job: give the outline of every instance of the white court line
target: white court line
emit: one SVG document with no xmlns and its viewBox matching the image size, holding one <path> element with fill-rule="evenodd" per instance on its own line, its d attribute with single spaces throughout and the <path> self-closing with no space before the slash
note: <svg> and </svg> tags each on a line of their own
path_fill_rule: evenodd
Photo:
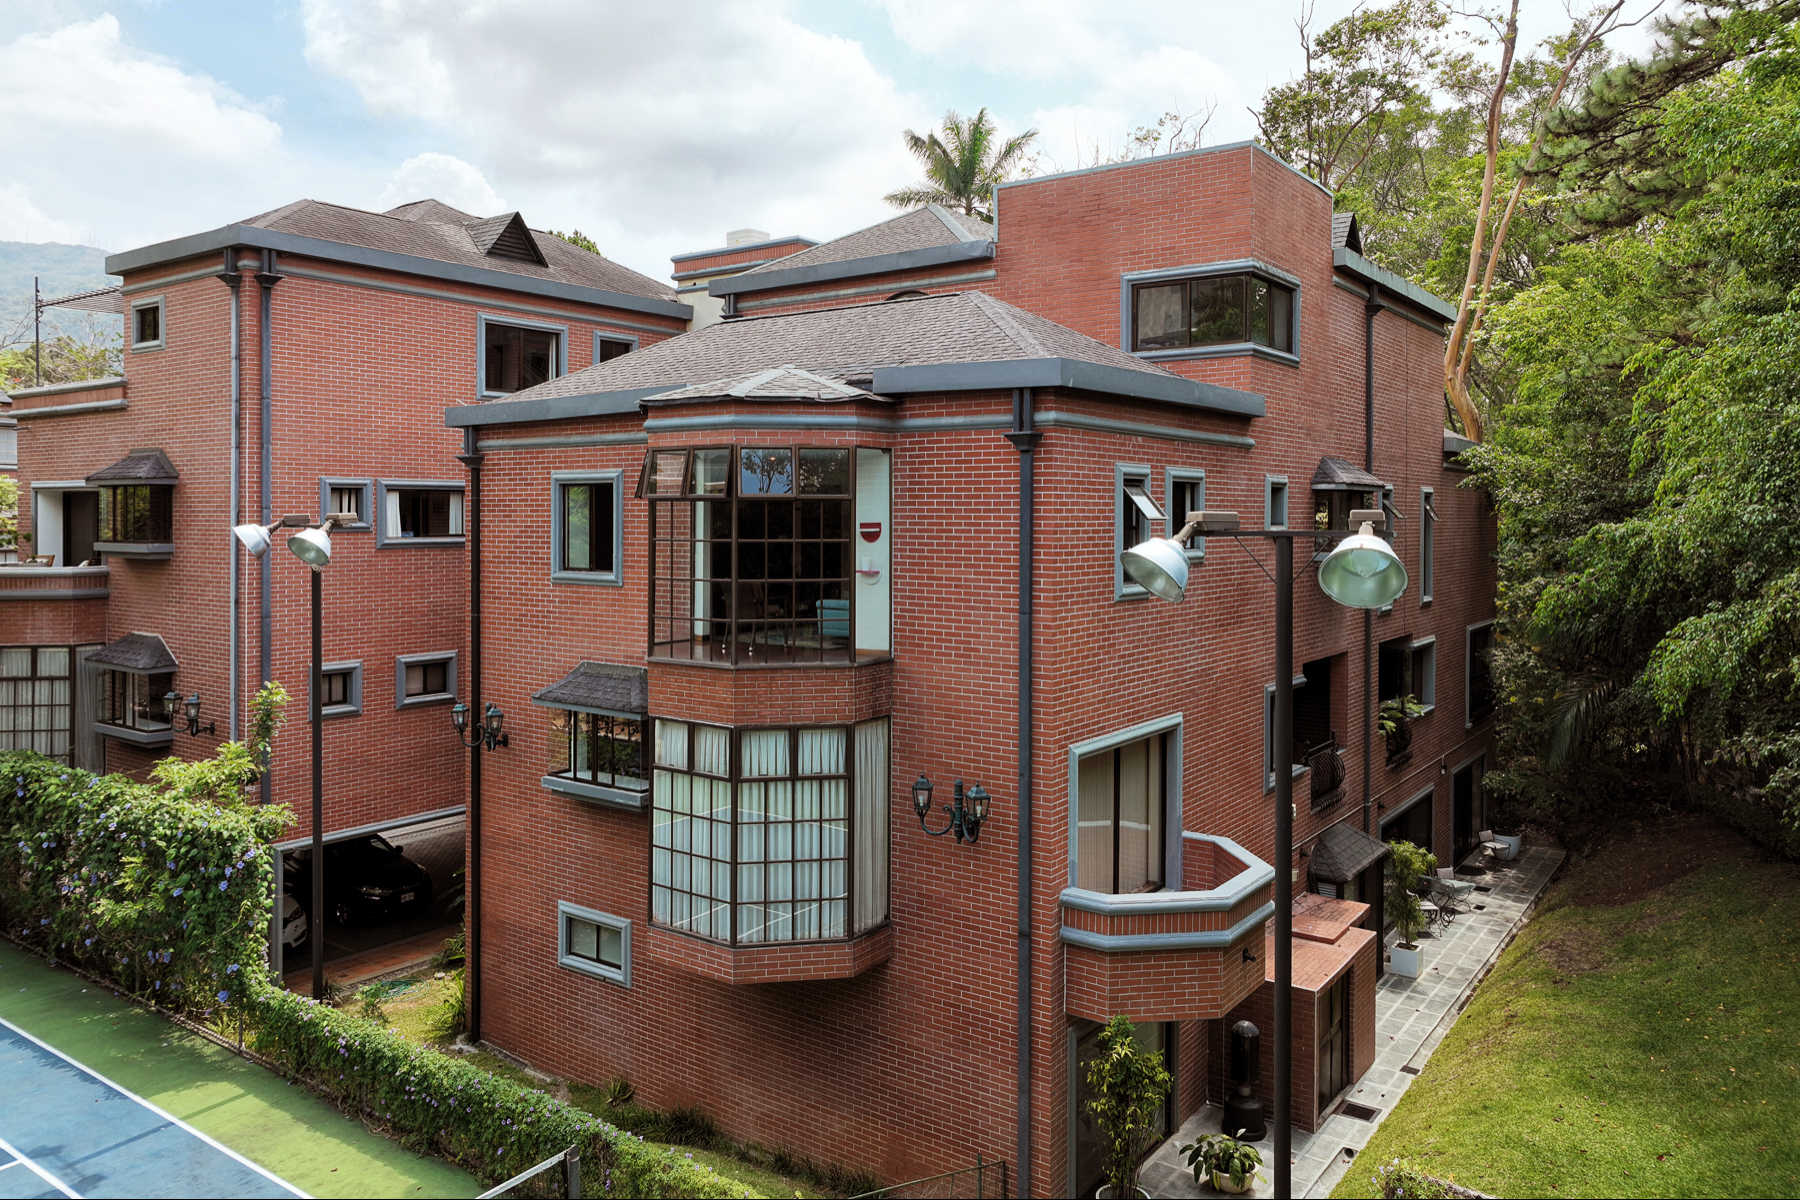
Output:
<svg viewBox="0 0 1800 1200">
<path fill-rule="evenodd" d="M 13 1156 L 16 1161 L 0 1168 L 2 1170 L 17 1165 L 24 1166 L 71 1200 L 82 1200 L 80 1195 L 52 1174 L 0 1137 L 0 1150 Z"/>
<path fill-rule="evenodd" d="M 0 1017 L 0 1024 L 28 1041 L 159 1116 L 222 1153 L 270 1180 L 302 1200 L 313 1200 L 310 1196 L 271 1172 L 154 1104 L 59 1051 L 8 1020 Z M 22 1155 L 0 1140 L 0 1145 L 29 1165 L 34 1171 L 39 1169 Z M 73 1198 L 77 1193 L 65 1190 Z"/>
</svg>

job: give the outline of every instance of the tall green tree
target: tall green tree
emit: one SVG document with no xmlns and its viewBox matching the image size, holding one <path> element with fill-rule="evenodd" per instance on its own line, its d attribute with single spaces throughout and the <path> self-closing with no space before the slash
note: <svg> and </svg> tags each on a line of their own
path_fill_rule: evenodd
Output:
<svg viewBox="0 0 1800 1200">
<path fill-rule="evenodd" d="M 985 107 L 966 119 L 953 110 L 946 113 L 941 131 L 921 135 L 909 129 L 902 132 L 907 148 L 924 167 L 925 178 L 920 183 L 888 193 L 883 200 L 898 208 L 911 208 L 934 203 L 991 221 L 991 199 L 994 186 L 1014 176 L 1024 165 L 1026 153 L 1039 134 L 1034 128 L 1004 141 L 999 136 L 997 126 Z"/>
</svg>

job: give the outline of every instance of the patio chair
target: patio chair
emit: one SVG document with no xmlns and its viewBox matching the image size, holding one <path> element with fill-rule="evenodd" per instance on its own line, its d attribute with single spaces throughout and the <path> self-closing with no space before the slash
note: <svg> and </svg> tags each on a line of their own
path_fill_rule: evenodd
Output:
<svg viewBox="0 0 1800 1200">
<path fill-rule="evenodd" d="M 1484 866 L 1490 870 L 1496 868 L 1502 863 L 1504 854 L 1508 848 L 1506 844 L 1497 840 L 1492 829 L 1479 831 L 1477 838 L 1486 855 Z"/>
<path fill-rule="evenodd" d="M 1473 892 L 1475 885 L 1471 882 L 1455 879 L 1455 868 L 1440 868 L 1427 881 L 1433 900 L 1444 913 L 1444 923 L 1448 923 L 1465 911 L 1468 898 Z"/>
</svg>

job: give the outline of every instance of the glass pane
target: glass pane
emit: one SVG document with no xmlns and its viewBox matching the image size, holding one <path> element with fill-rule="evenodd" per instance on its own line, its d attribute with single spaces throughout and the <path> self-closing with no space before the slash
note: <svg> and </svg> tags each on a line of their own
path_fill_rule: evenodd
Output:
<svg viewBox="0 0 1800 1200">
<path fill-rule="evenodd" d="M 740 452 L 739 495 L 785 495 L 794 492 L 792 452 L 789 448 L 757 448 L 745 447 Z"/>
<path fill-rule="evenodd" d="M 723 776 L 729 774 L 729 731 L 723 728 L 697 725 L 693 727 L 693 770 L 706 774 Z"/>
<path fill-rule="evenodd" d="M 1079 769 L 1078 833 L 1078 887 L 1096 892 L 1111 892 L 1113 888 L 1113 847 L 1112 828 L 1114 809 L 1114 753 L 1107 751 L 1082 758 Z"/>
<path fill-rule="evenodd" d="M 608 967 L 623 968 L 623 931 L 610 926 L 601 926 L 599 930 L 599 947 L 598 960 Z"/>
<path fill-rule="evenodd" d="M 840 728 L 799 730 L 799 756 L 798 775 L 842 774 L 845 769 L 846 729 Z"/>
<path fill-rule="evenodd" d="M 746 731 L 742 735 L 741 742 L 743 755 L 742 775 L 746 778 L 789 775 L 789 735 L 787 729 Z"/>
<path fill-rule="evenodd" d="M 1250 322 L 1251 338 L 1255 343 L 1266 346 L 1271 345 L 1271 305 L 1270 298 L 1271 286 L 1267 281 L 1260 279 L 1252 279 L 1250 284 L 1251 294 L 1251 317 Z"/>
<path fill-rule="evenodd" d="M 1178 347 L 1188 344 L 1188 324 L 1186 309 L 1186 284 L 1172 284 L 1137 288 L 1134 293 L 1136 338 L 1135 348 L 1139 350 Z"/>
<path fill-rule="evenodd" d="M 1271 284 L 1270 296 L 1271 330 L 1270 345 L 1276 350 L 1293 353 L 1292 324 L 1293 294 L 1289 289 Z"/>
<path fill-rule="evenodd" d="M 722 496 L 726 495 L 731 451 L 727 449 L 704 449 L 694 451 L 690 484 L 690 492 L 695 495 Z"/>
<path fill-rule="evenodd" d="M 592 960 L 598 958 L 598 927 L 590 922 L 574 918 L 568 918 L 569 951 L 572 955 Z"/>
<path fill-rule="evenodd" d="M 563 490 L 563 506 L 564 549 L 562 567 L 566 571 L 592 571 L 591 505 L 593 490 L 592 485 L 564 485 Z"/>
<path fill-rule="evenodd" d="M 846 449 L 831 449 L 815 448 L 800 450 L 800 493 L 807 494 L 846 495 L 850 492 L 849 471 L 850 450 Z"/>
<path fill-rule="evenodd" d="M 657 451 L 653 457 L 652 469 L 646 490 L 647 494 L 666 495 L 681 495 L 687 456 L 686 451 Z"/>
<path fill-rule="evenodd" d="M 0 676 L 20 678 L 32 676 L 32 649 L 27 647 L 0 649 Z"/>
<path fill-rule="evenodd" d="M 1201 345 L 1240 342 L 1245 341 L 1245 288 L 1247 276 L 1227 276 L 1191 282 L 1191 345 Z"/>
<path fill-rule="evenodd" d="M 656 723 L 656 765 L 684 769 L 688 766 L 687 724 L 659 719 Z"/>
<path fill-rule="evenodd" d="M 1160 882 L 1160 770 L 1154 750 L 1160 745 L 1160 737 L 1131 743 L 1119 749 L 1118 824 L 1118 847 L 1119 876 L 1115 889 L 1121 893 L 1137 892 L 1152 883 Z"/>
</svg>

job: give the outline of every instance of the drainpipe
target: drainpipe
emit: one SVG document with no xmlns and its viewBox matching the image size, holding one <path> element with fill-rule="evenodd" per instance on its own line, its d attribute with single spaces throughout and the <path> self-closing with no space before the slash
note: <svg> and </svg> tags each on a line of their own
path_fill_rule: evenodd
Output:
<svg viewBox="0 0 1800 1200">
<path fill-rule="evenodd" d="M 1363 832 L 1372 834 L 1372 762 L 1376 683 L 1373 642 L 1373 611 L 1364 609 L 1365 714 L 1363 723 Z M 1373 475 L 1374 423 L 1374 329 L 1375 317 L 1382 307 L 1379 284 L 1371 282 L 1365 306 L 1365 470 Z"/>
<path fill-rule="evenodd" d="M 480 923 L 482 831 L 482 739 L 479 733 L 482 720 L 482 600 L 481 555 L 482 546 L 481 477 L 485 455 L 477 450 L 476 427 L 465 428 L 464 452 L 458 456 L 469 472 L 468 532 L 470 549 L 470 699 L 471 727 L 478 732 L 471 749 L 468 817 L 469 839 L 469 862 L 465 887 L 467 1012 L 468 1038 L 471 1043 L 480 1043 L 481 927 Z"/>
<path fill-rule="evenodd" d="M 234 530 L 240 523 L 240 472 L 241 400 L 241 277 L 237 269 L 235 247 L 227 247 L 223 255 L 223 267 L 218 277 L 229 289 L 231 310 L 230 323 L 230 389 L 231 447 L 229 523 Z M 233 535 L 226 539 L 230 547 L 229 578 L 229 683 L 228 687 L 229 737 L 234 742 L 239 739 L 239 694 L 241 685 L 240 578 L 241 558 L 238 539 Z M 280 919 L 278 902 L 275 920 Z"/>
<path fill-rule="evenodd" d="M 272 289 L 284 277 L 277 271 L 276 251 L 263 249 L 261 267 L 256 277 L 260 287 L 260 423 L 260 522 L 266 526 L 272 521 L 272 401 L 271 396 L 272 356 Z M 272 679 L 271 558 L 266 552 L 260 559 L 259 617 L 260 627 L 260 678 L 264 684 Z M 266 804 L 272 801 L 272 762 L 265 762 L 261 782 L 261 801 Z"/>
<path fill-rule="evenodd" d="M 1032 932 L 1033 693 L 1034 575 L 1034 448 L 1043 435 L 1034 428 L 1033 396 L 1031 389 L 1016 389 L 1013 394 L 1013 429 L 1006 436 L 1020 453 L 1019 466 L 1018 734 L 1017 801 L 1018 816 L 1017 1009 L 1017 1155 L 1019 1195 L 1032 1194 Z"/>
</svg>

